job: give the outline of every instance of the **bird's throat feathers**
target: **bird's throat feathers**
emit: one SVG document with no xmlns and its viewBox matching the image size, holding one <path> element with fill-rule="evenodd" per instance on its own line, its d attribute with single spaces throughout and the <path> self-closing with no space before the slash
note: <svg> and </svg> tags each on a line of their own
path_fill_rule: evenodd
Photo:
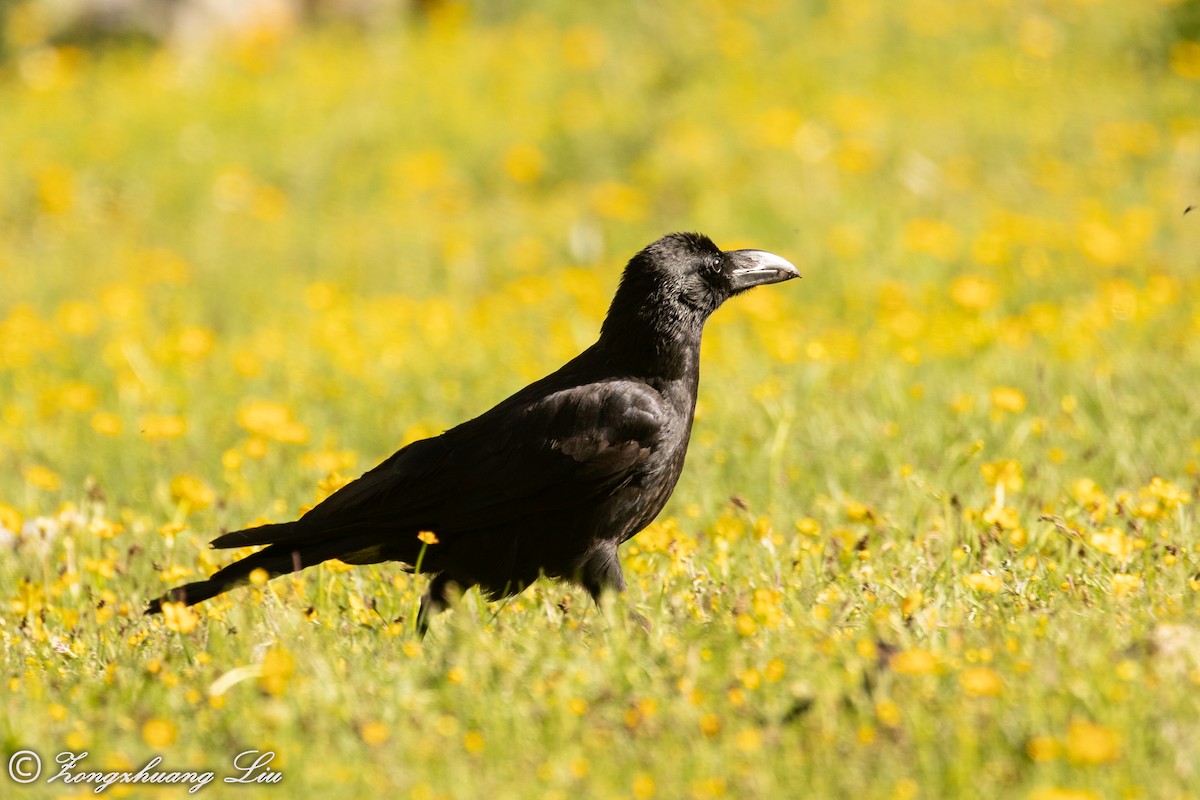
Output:
<svg viewBox="0 0 1200 800">
<path fill-rule="evenodd" d="M 635 294 L 628 304 L 622 304 L 619 292 L 603 324 L 598 345 L 609 361 L 626 369 L 631 373 L 647 377 L 659 377 L 674 380 L 698 371 L 700 341 L 706 315 L 697 314 L 694 309 L 677 302 L 662 302 L 658 292 Z"/>
<path fill-rule="evenodd" d="M 643 372 L 643 366 L 653 372 L 670 371 L 680 376 L 694 370 L 698 364 L 700 340 L 705 321 L 720 303 L 706 298 L 690 298 L 677 273 L 648 247 L 635 256 L 626 267 L 601 329 L 599 345 L 610 358 L 631 361 L 628 367 L 635 372 Z"/>
</svg>

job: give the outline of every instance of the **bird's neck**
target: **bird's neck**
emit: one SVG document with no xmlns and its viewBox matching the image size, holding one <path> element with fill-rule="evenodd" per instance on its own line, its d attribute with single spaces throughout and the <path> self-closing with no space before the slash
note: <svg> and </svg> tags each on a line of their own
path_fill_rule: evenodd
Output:
<svg viewBox="0 0 1200 800">
<path fill-rule="evenodd" d="M 692 389 L 698 384 L 702 325 L 681 325 L 657 329 L 641 324 L 639 320 L 627 325 L 607 319 L 599 341 L 594 345 L 595 355 L 609 372 L 641 379 L 653 385 L 681 384 Z"/>
</svg>

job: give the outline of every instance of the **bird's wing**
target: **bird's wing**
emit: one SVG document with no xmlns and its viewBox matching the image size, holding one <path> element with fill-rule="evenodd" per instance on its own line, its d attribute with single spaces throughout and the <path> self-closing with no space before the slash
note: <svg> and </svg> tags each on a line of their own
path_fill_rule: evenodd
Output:
<svg viewBox="0 0 1200 800">
<path fill-rule="evenodd" d="M 670 409 L 656 390 L 633 380 L 612 380 L 553 391 L 527 403 L 505 404 L 438 437 L 415 442 L 325 500 L 301 520 L 327 527 L 373 522 L 401 529 L 421 526 L 440 535 L 502 527 L 538 513 L 573 507 L 612 490 L 643 469 L 656 446 L 674 427 Z"/>
</svg>

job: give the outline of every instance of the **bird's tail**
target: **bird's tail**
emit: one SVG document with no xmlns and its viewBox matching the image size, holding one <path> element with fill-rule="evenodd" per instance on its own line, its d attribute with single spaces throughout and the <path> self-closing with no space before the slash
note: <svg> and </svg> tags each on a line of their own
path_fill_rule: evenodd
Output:
<svg viewBox="0 0 1200 800">
<path fill-rule="evenodd" d="M 211 543 L 215 547 L 237 547 L 246 544 L 269 544 L 265 548 L 221 569 L 205 580 L 182 585 L 151 601 L 145 614 L 161 613 L 164 602 L 181 602 L 190 606 L 249 582 L 251 573 L 258 569 L 264 570 L 270 578 L 294 572 L 339 557 L 355 563 L 372 563 L 380 559 L 378 549 L 367 546 L 361 537 L 353 535 L 330 536 L 330 531 L 318 532 L 299 522 L 274 524 L 223 535 Z"/>
</svg>

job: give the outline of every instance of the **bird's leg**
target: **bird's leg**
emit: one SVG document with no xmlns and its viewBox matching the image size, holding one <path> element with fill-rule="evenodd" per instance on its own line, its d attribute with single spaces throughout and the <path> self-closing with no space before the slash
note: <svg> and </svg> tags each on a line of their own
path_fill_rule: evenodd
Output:
<svg viewBox="0 0 1200 800">
<path fill-rule="evenodd" d="M 613 542 L 604 542 L 588 554 L 579 571 L 579 581 L 586 588 L 598 608 L 601 608 L 601 594 L 610 591 L 624 593 L 627 587 L 617 555 L 617 544 Z M 628 615 L 648 633 L 651 627 L 648 619 L 629 608 Z"/>
<path fill-rule="evenodd" d="M 417 633 L 422 637 L 426 634 L 430 618 L 433 614 L 438 613 L 446 609 L 449 603 L 447 593 L 453 579 L 444 572 L 436 574 L 432 579 L 428 589 L 422 598 L 417 619 Z"/>
<path fill-rule="evenodd" d="M 604 541 L 587 552 L 578 569 L 578 580 L 598 604 L 602 593 L 608 590 L 614 590 L 621 594 L 627 589 L 618 558 L 616 542 Z"/>
</svg>

